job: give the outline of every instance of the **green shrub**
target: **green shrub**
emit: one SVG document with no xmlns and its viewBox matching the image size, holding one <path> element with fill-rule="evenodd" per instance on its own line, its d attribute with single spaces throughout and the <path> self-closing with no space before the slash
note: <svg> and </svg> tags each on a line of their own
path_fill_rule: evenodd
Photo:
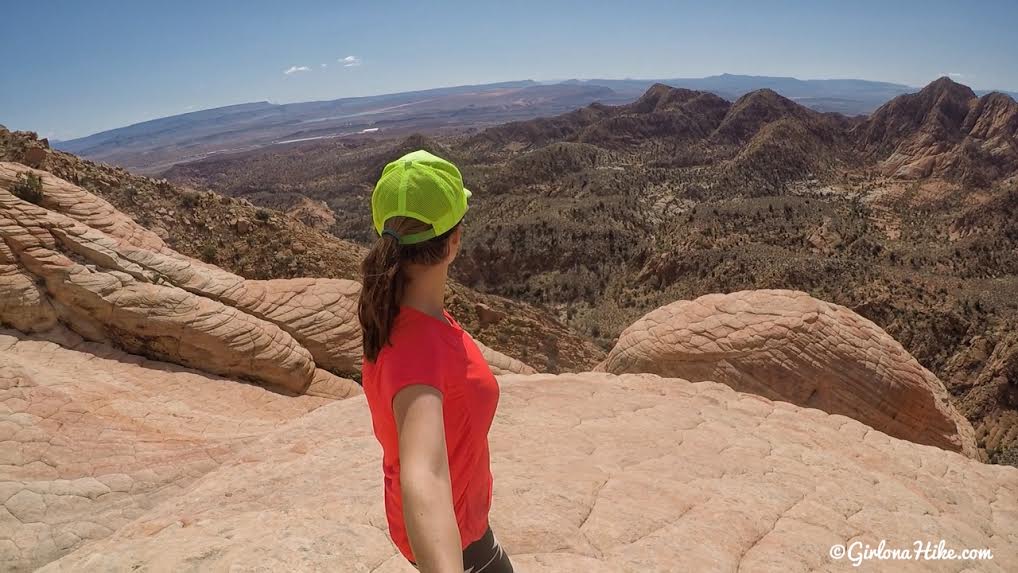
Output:
<svg viewBox="0 0 1018 573">
<path fill-rule="evenodd" d="M 212 263 L 217 261 L 218 253 L 217 248 L 211 244 L 207 244 L 202 247 L 201 253 L 203 261 Z"/>
<path fill-rule="evenodd" d="M 12 193 L 20 199 L 34 204 L 38 204 L 42 201 L 43 195 L 41 177 L 31 172 L 23 172 L 18 175 L 17 180 L 11 190 Z"/>
<path fill-rule="evenodd" d="M 201 197 L 200 193 L 191 191 L 184 191 L 181 195 L 182 203 L 185 207 L 189 208 L 193 208 L 197 206 L 201 203 Z"/>
<path fill-rule="evenodd" d="M 269 211 L 265 209 L 258 209 L 255 215 L 258 220 L 264 222 L 269 220 L 271 215 Z"/>
</svg>

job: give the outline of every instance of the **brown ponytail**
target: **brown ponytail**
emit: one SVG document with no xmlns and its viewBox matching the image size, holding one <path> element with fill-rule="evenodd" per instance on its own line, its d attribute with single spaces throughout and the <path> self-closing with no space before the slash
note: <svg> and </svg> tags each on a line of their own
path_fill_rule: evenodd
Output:
<svg viewBox="0 0 1018 573">
<path fill-rule="evenodd" d="M 444 260 L 448 253 L 448 239 L 456 227 L 442 235 L 417 244 L 401 245 L 392 235 L 384 234 L 378 238 L 361 264 L 362 284 L 358 307 L 358 317 L 361 324 L 364 356 L 373 363 L 383 346 L 389 342 L 390 330 L 397 315 L 407 279 L 406 268 L 409 264 L 432 265 Z M 392 217 L 386 221 L 385 228 L 394 231 L 401 236 L 426 231 L 431 226 L 409 217 Z"/>
</svg>

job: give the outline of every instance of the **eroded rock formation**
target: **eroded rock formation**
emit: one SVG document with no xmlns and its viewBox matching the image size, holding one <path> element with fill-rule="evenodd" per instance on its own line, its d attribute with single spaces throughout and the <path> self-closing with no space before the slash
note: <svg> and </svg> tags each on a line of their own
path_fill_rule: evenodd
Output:
<svg viewBox="0 0 1018 573">
<path fill-rule="evenodd" d="M 843 307 L 820 301 L 802 292 L 779 290 L 761 290 L 707 295 L 692 301 L 679 301 L 651 312 L 624 331 L 602 368 L 616 374 L 645 372 L 697 381 L 708 380 L 726 383 L 735 389 L 855 418 L 874 428 L 903 439 L 976 455 L 974 432 L 970 423 L 953 408 L 943 384 L 874 323 Z"/>
<path fill-rule="evenodd" d="M 979 97 L 967 86 L 956 83 L 947 77 L 941 77 L 917 93 L 898 96 L 875 111 L 867 121 L 856 128 L 860 148 L 879 161 L 878 166 L 885 174 L 909 178 L 944 176 L 979 185 L 987 185 L 995 180 L 1013 176 L 1018 168 L 1018 148 L 1014 145 L 1018 134 L 1018 103 L 1003 93 L 995 92 Z"/>
</svg>

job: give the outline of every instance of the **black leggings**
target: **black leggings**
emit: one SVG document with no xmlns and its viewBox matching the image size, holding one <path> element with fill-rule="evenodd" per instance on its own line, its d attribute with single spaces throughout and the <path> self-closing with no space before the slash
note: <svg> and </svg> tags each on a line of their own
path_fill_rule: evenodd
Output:
<svg viewBox="0 0 1018 573">
<path fill-rule="evenodd" d="M 463 551 L 464 573 L 513 573 L 513 568 L 508 555 L 497 542 L 490 527 L 489 527 L 481 538 L 467 546 Z M 417 567 L 416 563 L 410 562 L 412 566 Z"/>
</svg>

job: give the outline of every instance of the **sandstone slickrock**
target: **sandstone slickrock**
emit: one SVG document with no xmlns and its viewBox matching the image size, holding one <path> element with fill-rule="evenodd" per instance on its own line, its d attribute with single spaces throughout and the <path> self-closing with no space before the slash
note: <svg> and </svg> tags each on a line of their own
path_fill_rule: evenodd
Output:
<svg viewBox="0 0 1018 573">
<path fill-rule="evenodd" d="M 199 368 L 214 373 L 248 378 L 281 388 L 302 392 L 310 382 L 316 366 L 309 352 L 279 327 L 214 300 L 194 295 L 165 281 L 137 254 L 144 253 L 146 257 L 162 257 L 158 252 L 138 249 L 131 244 L 134 238 L 120 239 L 87 226 L 57 212 L 19 200 L 6 190 L 0 190 L 0 235 L 22 270 L 39 279 L 60 321 L 90 340 L 112 343 L 125 350 Z M 115 222 L 97 224 L 119 234 L 124 233 Z M 190 263 L 180 255 L 177 262 Z M 46 184 L 44 194 L 52 189 Z"/>
<path fill-rule="evenodd" d="M 146 230 L 102 200 L 74 185 L 41 171 L 34 171 L 44 180 L 44 200 L 39 209 L 9 197 L 3 207 L 24 228 L 38 218 L 40 227 L 52 229 L 51 233 L 61 241 L 59 246 L 85 258 L 90 263 L 132 275 L 135 282 L 155 283 L 155 289 L 162 283 L 182 289 L 199 297 L 182 297 L 188 300 L 206 299 L 234 308 L 282 329 L 313 355 L 318 365 L 331 371 L 348 374 L 355 372 L 359 361 L 359 331 L 351 320 L 355 316 L 356 298 L 359 287 L 356 282 L 339 279 L 306 279 L 251 281 L 179 254 L 169 249 L 157 235 Z M 0 185 L 10 184 L 25 167 L 0 162 Z M 305 367 L 299 370 L 298 384 L 287 384 L 278 377 L 270 383 L 298 390 L 306 386 L 311 372 Z M 4 232 L 16 242 L 18 233 L 12 228 Z M 163 354 L 162 358 L 176 361 L 171 354 Z M 152 296 L 153 306 L 157 306 L 158 296 Z M 204 367 L 193 360 L 188 364 Z"/>
<path fill-rule="evenodd" d="M 735 389 L 855 418 L 874 428 L 899 438 L 961 452 L 969 456 L 978 455 L 972 426 L 951 404 L 943 384 L 874 323 L 843 307 L 815 299 L 802 292 L 780 290 L 761 290 L 707 295 L 692 301 L 679 301 L 651 312 L 625 330 L 603 366 L 608 373 L 652 373 L 695 381 L 708 380 L 725 383 Z"/>
<path fill-rule="evenodd" d="M 502 398 L 491 433 L 494 484 L 492 526 L 521 573 L 574 573 L 705 571 L 855 571 L 848 561 L 832 561 L 829 546 L 857 541 L 875 546 L 886 539 L 889 547 L 911 547 L 916 539 L 940 541 L 953 548 L 990 548 L 992 561 L 867 561 L 866 571 L 1007 571 L 1018 559 L 1018 469 L 986 465 L 953 453 L 892 438 L 852 419 L 737 392 L 721 384 L 635 375 L 580 374 L 501 377 Z M 106 537 L 46 566 L 42 571 L 338 571 L 387 573 L 412 572 L 387 539 L 378 463 L 380 457 L 362 396 L 321 407 L 258 441 L 172 498 Z"/>
<path fill-rule="evenodd" d="M 362 389 L 359 383 L 353 380 L 337 376 L 325 370 L 317 369 L 311 382 L 304 395 L 323 397 L 333 399 L 344 399 L 361 393 Z"/>
<path fill-rule="evenodd" d="M 36 282 L 35 278 L 20 265 L 15 255 L 5 243 L 0 242 L 0 282 L 3 286 L 3 295 L 0 299 L 0 315 L 3 321 L 24 332 L 45 331 L 56 325 L 56 313 L 44 292 Z"/>
<path fill-rule="evenodd" d="M 57 341 L 32 340 L 15 331 L 0 329 L 0 504 L 0 571 L 29 570 L 52 560 L 90 540 L 103 538 L 163 501 L 182 493 L 191 482 L 219 465 L 255 439 L 332 400 L 308 396 L 288 397 L 251 385 L 129 355 L 104 345 L 86 342 L 64 330 Z"/>
<path fill-rule="evenodd" d="M 44 190 L 42 207 L 65 215 L 81 223 L 118 239 L 131 246 L 156 251 L 166 251 L 166 245 L 160 238 L 115 209 L 109 203 L 78 187 L 45 171 L 35 169 L 15 163 L 0 162 L 0 188 L 8 189 L 16 182 L 19 175 L 23 173 L 33 173 L 41 178 Z"/>
</svg>

